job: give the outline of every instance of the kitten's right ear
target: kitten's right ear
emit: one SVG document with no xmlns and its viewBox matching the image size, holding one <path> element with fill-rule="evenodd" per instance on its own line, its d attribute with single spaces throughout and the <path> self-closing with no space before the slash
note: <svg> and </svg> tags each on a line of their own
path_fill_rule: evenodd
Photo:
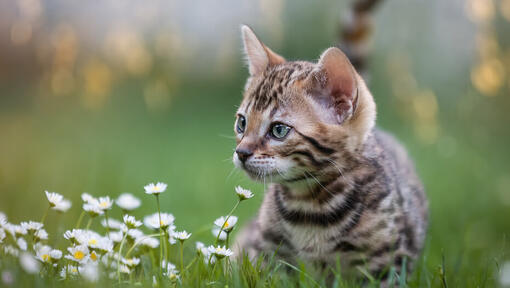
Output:
<svg viewBox="0 0 510 288">
<path fill-rule="evenodd" d="M 253 76 L 257 75 L 261 73 L 269 66 L 280 64 L 285 62 L 284 58 L 277 54 L 267 47 L 260 41 L 252 30 L 246 25 L 242 25 L 241 29 L 244 47 L 244 51 L 246 56 L 249 68 L 250 75 Z"/>
</svg>

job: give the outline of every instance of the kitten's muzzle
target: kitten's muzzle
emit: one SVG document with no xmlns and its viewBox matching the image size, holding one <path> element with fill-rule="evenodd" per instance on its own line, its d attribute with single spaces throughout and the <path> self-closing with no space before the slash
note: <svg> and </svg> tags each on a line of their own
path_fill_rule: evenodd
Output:
<svg viewBox="0 0 510 288">
<path fill-rule="evenodd" d="M 253 151 L 245 148 L 238 148 L 236 149 L 236 153 L 237 155 L 239 160 L 244 164 L 249 157 L 253 155 Z"/>
</svg>

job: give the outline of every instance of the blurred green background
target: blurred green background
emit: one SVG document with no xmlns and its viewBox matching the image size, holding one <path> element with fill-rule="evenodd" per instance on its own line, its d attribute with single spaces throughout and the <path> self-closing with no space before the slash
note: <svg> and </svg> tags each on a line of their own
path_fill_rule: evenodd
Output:
<svg viewBox="0 0 510 288">
<path fill-rule="evenodd" d="M 336 44 L 340 21 L 348 11 L 348 1 L 228 1 L 108 0 L 104 1 L 32 0 L 0 1 L 0 209 L 14 222 L 40 218 L 46 208 L 44 190 L 56 191 L 71 199 L 74 206 L 64 217 L 50 215 L 50 235 L 74 224 L 80 212 L 80 193 L 116 196 L 123 192 L 130 192 L 143 199 L 144 205 L 134 214 L 140 217 L 155 210 L 155 201 L 143 194 L 143 186 L 153 180 L 169 183 L 169 190 L 161 197 L 163 209 L 176 215 L 176 227 L 193 232 L 209 226 L 214 219 L 227 213 L 235 202 L 234 186 L 239 185 L 253 189 L 257 197 L 243 203 L 237 213 L 243 223 L 254 215 L 263 197 L 263 185 L 253 183 L 233 167 L 230 160 L 234 145 L 232 128 L 236 106 L 240 101 L 247 70 L 242 60 L 239 25 L 250 24 L 266 44 L 289 59 L 316 60 L 323 50 Z M 431 219 L 424 266 L 431 271 L 438 269 L 444 254 L 448 272 L 462 277 L 452 279 L 454 284 L 481 280 L 487 271 L 497 271 L 498 264 L 510 260 L 508 235 L 510 231 L 510 88 L 510 0 L 393 0 L 383 2 L 375 16 L 373 50 L 370 62 L 370 87 L 377 102 L 379 126 L 394 133 L 407 147 L 425 184 L 430 201 Z M 213 239 L 207 229 L 195 234 L 196 239 Z"/>
</svg>

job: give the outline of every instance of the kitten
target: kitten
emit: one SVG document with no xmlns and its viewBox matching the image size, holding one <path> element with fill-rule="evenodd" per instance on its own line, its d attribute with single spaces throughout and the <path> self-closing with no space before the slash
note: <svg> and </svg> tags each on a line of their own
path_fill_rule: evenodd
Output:
<svg viewBox="0 0 510 288">
<path fill-rule="evenodd" d="M 235 247 L 238 257 L 245 253 L 252 259 L 261 254 L 271 255 L 277 250 L 277 256 L 291 261 L 299 259 L 326 269 L 335 267 L 339 257 L 343 270 L 363 265 L 374 277 L 381 279 L 388 277 L 389 267 L 394 266 L 398 274 L 404 263 L 409 272 L 423 245 L 427 227 L 428 209 L 423 187 L 405 150 L 392 136 L 375 128 L 376 109 L 374 100 L 365 83 L 339 48 L 329 48 L 320 57 L 318 63 L 299 61 L 287 61 L 260 42 L 249 27 L 243 25 L 242 34 L 250 75 L 245 86 L 244 97 L 238 110 L 235 126 L 237 145 L 233 158 L 235 165 L 244 171 L 253 179 L 269 183 L 258 215 L 254 221 L 239 234 Z"/>
</svg>

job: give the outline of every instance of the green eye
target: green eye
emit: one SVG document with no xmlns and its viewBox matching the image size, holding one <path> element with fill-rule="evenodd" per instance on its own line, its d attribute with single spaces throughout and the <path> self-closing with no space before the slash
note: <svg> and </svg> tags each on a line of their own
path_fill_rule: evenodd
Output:
<svg viewBox="0 0 510 288">
<path fill-rule="evenodd" d="M 236 131 L 239 133 L 244 133 L 246 126 L 246 120 L 244 116 L 240 115 L 239 115 L 236 122 Z"/>
<path fill-rule="evenodd" d="M 277 139 L 281 139 L 285 137 L 288 134 L 291 129 L 292 128 L 288 126 L 283 124 L 276 124 L 272 126 L 271 133 L 272 136 Z"/>
</svg>

